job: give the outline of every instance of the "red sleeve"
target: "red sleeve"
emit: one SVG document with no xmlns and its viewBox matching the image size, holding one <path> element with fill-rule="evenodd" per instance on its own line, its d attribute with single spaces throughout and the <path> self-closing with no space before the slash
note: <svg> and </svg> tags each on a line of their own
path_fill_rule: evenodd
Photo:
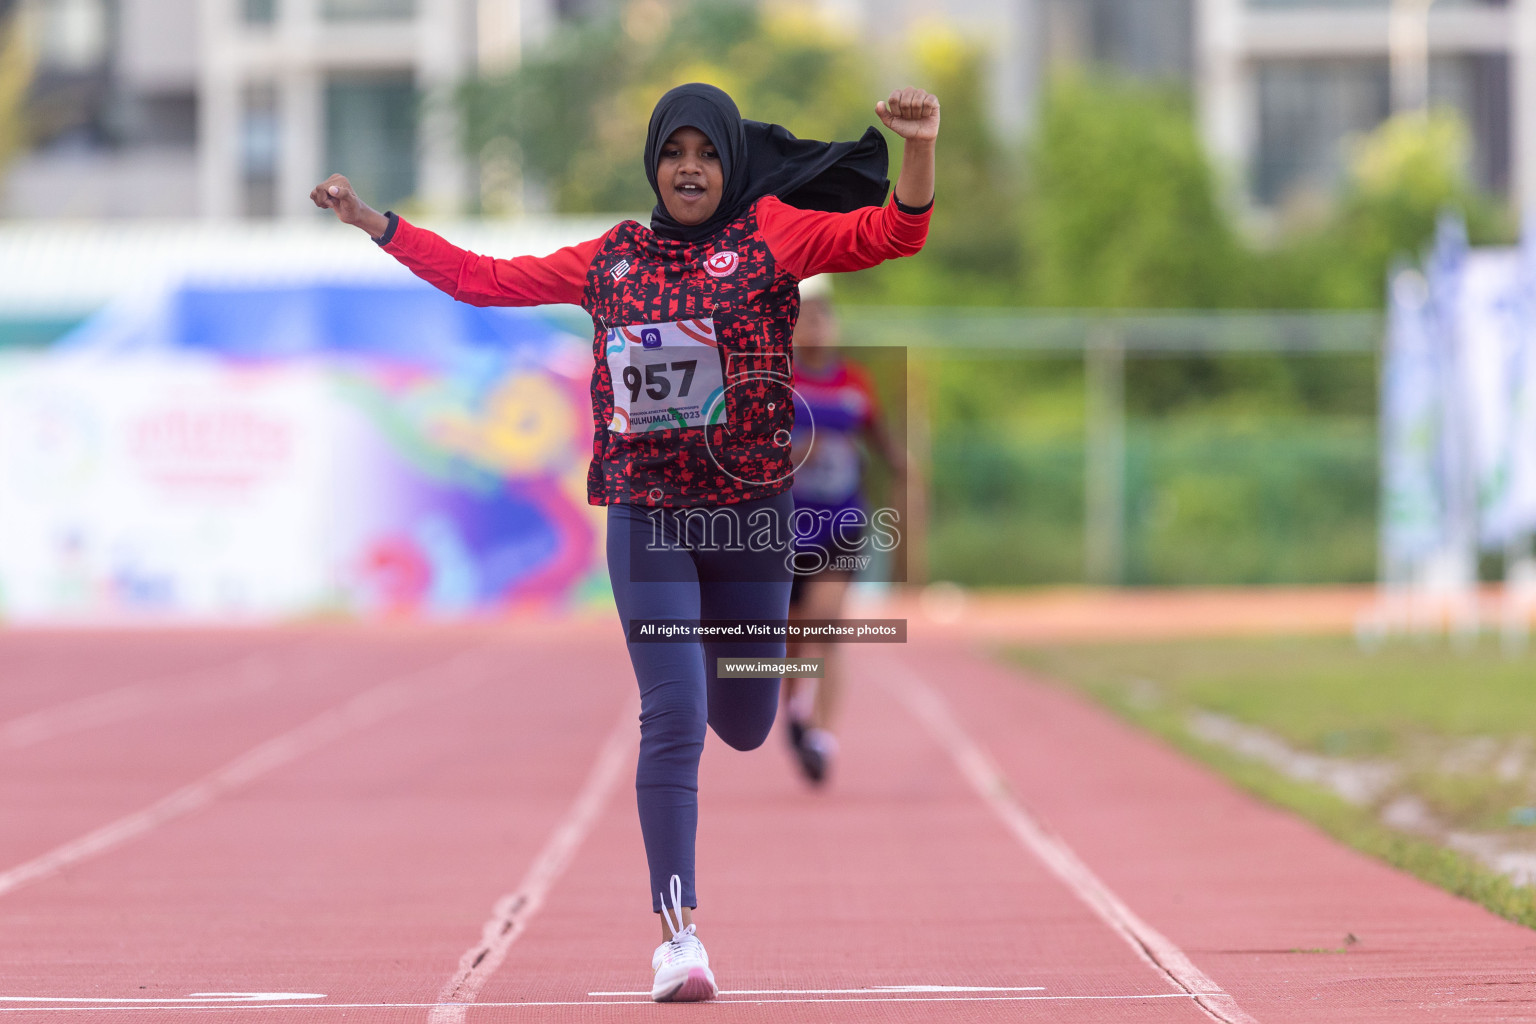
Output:
<svg viewBox="0 0 1536 1024">
<path fill-rule="evenodd" d="M 855 271 L 872 267 L 886 260 L 918 253 L 926 240 L 931 209 L 915 215 L 900 212 L 892 201 L 883 207 L 865 207 L 845 214 L 796 209 L 771 196 L 760 200 L 757 209 L 759 227 L 777 264 L 799 279 L 820 273 Z"/>
<path fill-rule="evenodd" d="M 453 245 L 431 231 L 411 225 L 401 217 L 392 239 L 383 248 L 419 277 L 456 299 L 478 306 L 521 306 L 564 303 L 580 305 L 585 288 L 587 271 L 603 239 L 598 239 L 563 248 L 545 257 L 525 256 L 503 259 L 481 256 Z"/>
</svg>

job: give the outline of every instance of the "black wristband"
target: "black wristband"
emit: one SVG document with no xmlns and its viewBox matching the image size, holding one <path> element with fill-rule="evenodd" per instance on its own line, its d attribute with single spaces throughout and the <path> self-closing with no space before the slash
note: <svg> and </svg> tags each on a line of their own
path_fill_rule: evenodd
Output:
<svg viewBox="0 0 1536 1024">
<path fill-rule="evenodd" d="M 399 220 L 398 216 L 392 211 L 387 211 L 385 215 L 387 220 L 387 226 L 385 232 L 381 236 L 372 239 L 375 243 L 381 246 L 387 246 L 392 240 L 396 232 L 398 226 Z"/>
<path fill-rule="evenodd" d="M 926 213 L 931 210 L 934 204 L 934 199 L 930 198 L 929 202 L 920 207 L 909 206 L 893 195 L 893 200 L 898 211 L 904 214 L 911 215 L 921 215 Z"/>
</svg>

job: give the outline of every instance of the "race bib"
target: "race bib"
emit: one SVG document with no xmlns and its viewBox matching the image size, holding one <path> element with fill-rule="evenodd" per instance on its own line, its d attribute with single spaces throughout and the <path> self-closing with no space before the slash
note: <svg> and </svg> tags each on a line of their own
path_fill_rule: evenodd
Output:
<svg viewBox="0 0 1536 1024">
<path fill-rule="evenodd" d="M 615 402 L 609 430 L 622 434 L 701 427 L 722 417 L 724 385 L 713 321 L 707 318 L 609 329 L 605 348 Z"/>
</svg>

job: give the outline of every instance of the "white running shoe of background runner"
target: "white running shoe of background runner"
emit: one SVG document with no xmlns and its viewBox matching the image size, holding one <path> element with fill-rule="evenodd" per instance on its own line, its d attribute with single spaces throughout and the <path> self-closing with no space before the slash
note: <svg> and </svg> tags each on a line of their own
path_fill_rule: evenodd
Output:
<svg viewBox="0 0 1536 1024">
<path fill-rule="evenodd" d="M 696 934 L 693 923 L 681 929 L 681 882 L 679 876 L 673 874 L 670 885 L 674 916 L 667 912 L 665 894 L 661 912 L 673 937 L 659 945 L 653 956 L 652 965 L 655 975 L 651 996 L 657 1002 L 680 1001 L 702 1001 L 714 998 L 717 993 L 715 978 L 709 966 L 708 955 Z"/>
</svg>

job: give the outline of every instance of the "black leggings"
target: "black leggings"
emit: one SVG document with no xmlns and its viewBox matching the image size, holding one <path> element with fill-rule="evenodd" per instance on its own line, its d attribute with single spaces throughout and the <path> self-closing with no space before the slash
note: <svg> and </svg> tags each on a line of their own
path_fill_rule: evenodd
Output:
<svg viewBox="0 0 1536 1024">
<path fill-rule="evenodd" d="M 785 657 L 784 639 L 755 638 L 737 641 L 627 642 L 641 694 L 641 738 L 636 783 L 637 801 L 649 867 L 652 910 L 659 911 L 672 874 L 681 876 L 683 906 L 697 907 L 694 876 L 698 801 L 698 768 L 707 726 L 731 747 L 747 751 L 764 743 L 775 719 L 780 683 L 777 678 L 718 678 L 716 657 Z M 791 579 L 785 550 L 750 551 L 740 541 L 765 514 L 787 524 L 794 505 L 788 492 L 770 498 L 698 510 L 650 510 L 628 505 L 610 505 L 607 520 L 607 561 L 619 616 L 628 636 L 631 619 L 732 620 L 785 620 Z"/>
</svg>

